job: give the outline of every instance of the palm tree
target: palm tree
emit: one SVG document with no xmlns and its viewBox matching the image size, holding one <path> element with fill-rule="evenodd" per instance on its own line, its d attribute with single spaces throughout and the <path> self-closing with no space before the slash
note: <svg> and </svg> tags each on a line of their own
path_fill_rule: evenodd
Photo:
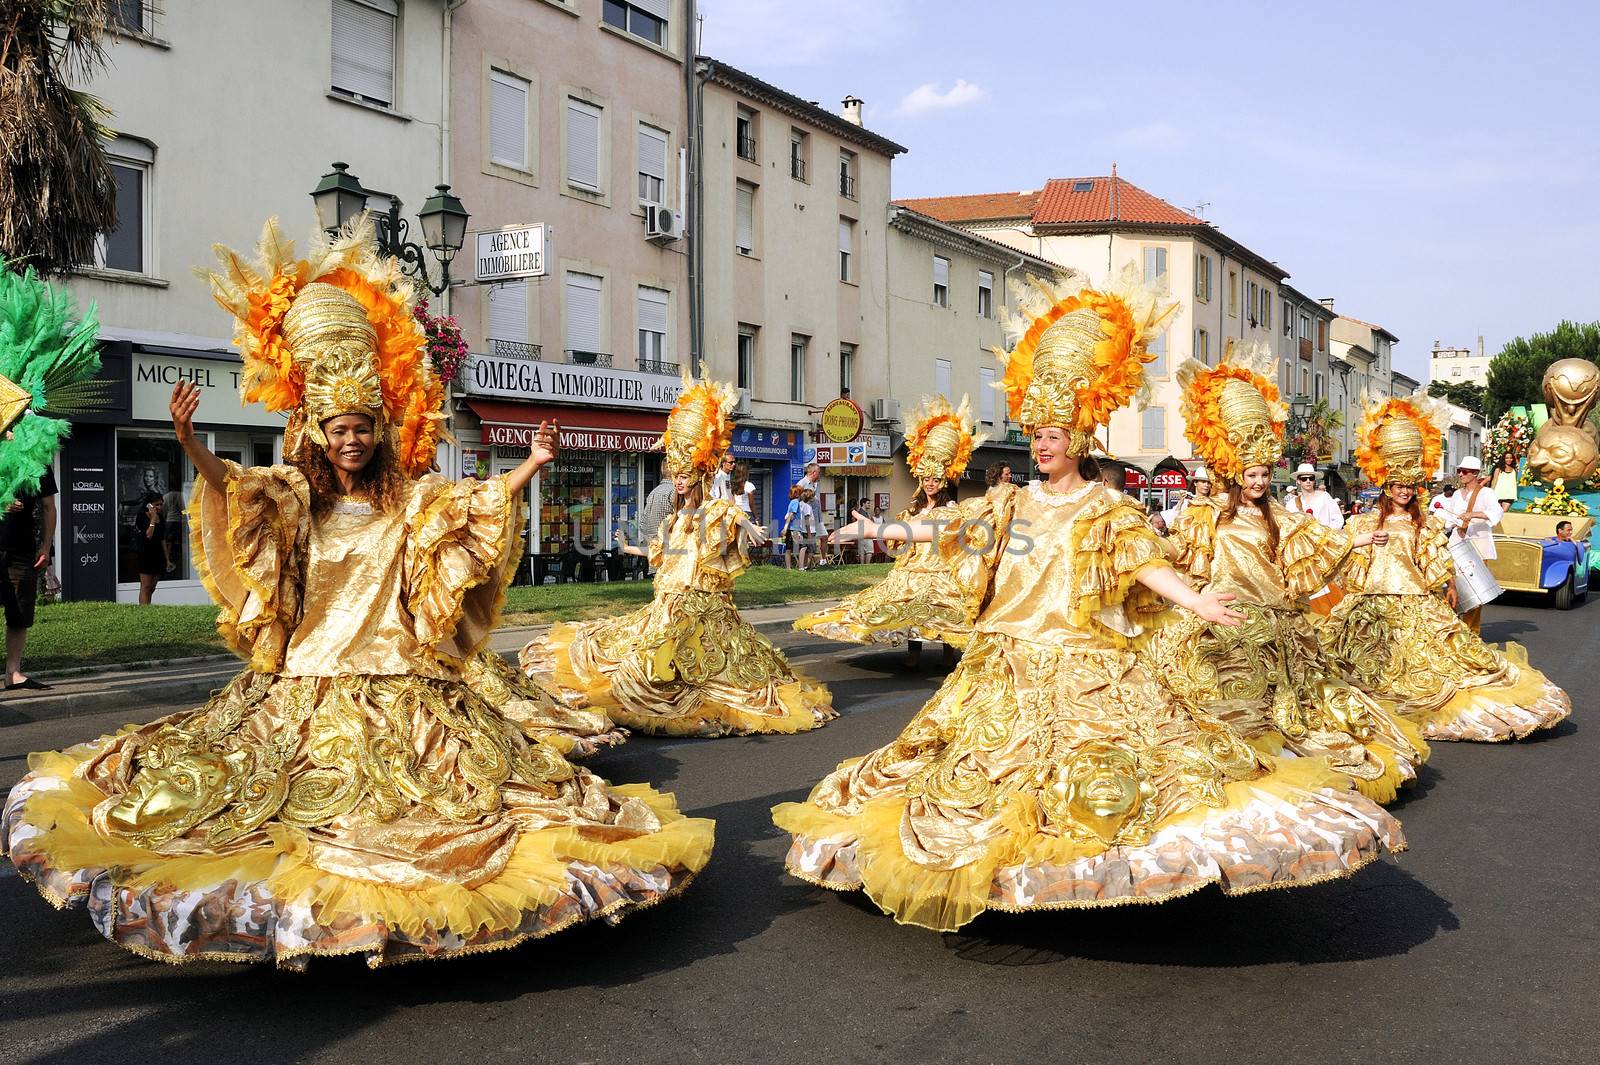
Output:
<svg viewBox="0 0 1600 1065">
<path fill-rule="evenodd" d="M 0 0 L 0 260 L 55 273 L 92 260 L 97 235 L 114 229 L 116 222 L 115 184 L 104 149 L 105 127 L 109 112 L 100 101 L 68 83 L 82 83 L 105 62 L 104 39 L 109 5 L 116 0 Z"/>
</svg>

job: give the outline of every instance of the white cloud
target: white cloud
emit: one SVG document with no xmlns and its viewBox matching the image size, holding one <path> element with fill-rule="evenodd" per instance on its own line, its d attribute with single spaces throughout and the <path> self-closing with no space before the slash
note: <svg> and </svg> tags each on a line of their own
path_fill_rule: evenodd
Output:
<svg viewBox="0 0 1600 1065">
<path fill-rule="evenodd" d="M 907 117 L 915 117 L 941 110 L 956 108 L 977 102 L 985 98 L 987 92 L 979 86 L 958 78 L 949 90 L 940 91 L 938 83 L 928 83 L 920 86 L 904 97 L 896 110 L 896 114 Z"/>
</svg>

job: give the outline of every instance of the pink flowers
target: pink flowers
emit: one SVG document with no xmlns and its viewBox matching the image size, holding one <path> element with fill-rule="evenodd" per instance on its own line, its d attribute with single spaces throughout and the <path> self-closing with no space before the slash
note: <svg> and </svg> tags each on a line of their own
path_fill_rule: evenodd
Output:
<svg viewBox="0 0 1600 1065">
<path fill-rule="evenodd" d="M 448 384 L 457 373 L 469 354 L 468 347 L 455 316 L 445 315 L 436 316 L 429 313 L 427 298 L 421 298 L 412 312 L 424 331 L 427 350 L 436 371 L 442 383 Z"/>
</svg>

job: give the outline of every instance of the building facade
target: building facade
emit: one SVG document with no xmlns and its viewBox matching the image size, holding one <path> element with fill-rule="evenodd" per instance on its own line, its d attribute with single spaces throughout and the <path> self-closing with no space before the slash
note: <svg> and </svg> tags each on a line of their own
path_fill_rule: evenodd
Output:
<svg viewBox="0 0 1600 1065">
<path fill-rule="evenodd" d="M 892 160 L 905 148 L 861 126 L 861 101 L 847 97 L 838 115 L 713 58 L 701 57 L 697 67 L 695 110 L 699 129 L 692 212 L 698 349 L 707 375 L 734 382 L 740 393 L 739 425 L 757 436 L 759 447 L 735 447 L 735 456 L 749 462 L 758 516 L 780 522 L 790 488 L 800 476 L 824 405 L 845 397 L 862 412 L 858 447 L 827 448 L 821 486 L 826 513 L 847 521 L 850 504 L 888 491 L 895 420 L 884 400 L 892 396 L 887 315 L 887 218 Z"/>
<path fill-rule="evenodd" d="M 61 495 L 57 555 L 66 598 L 135 600 L 138 589 L 136 516 L 144 505 L 159 500 L 168 571 L 156 592 L 156 602 L 206 602 L 190 551 L 184 508 L 196 476 L 171 431 L 168 403 L 175 382 L 192 381 L 203 390 L 195 427 L 202 440 L 224 459 L 268 465 L 281 456 L 282 418 L 238 401 L 239 358 L 231 346 L 232 321 L 190 269 L 214 264 L 213 241 L 248 252 L 269 215 L 280 218 L 285 235 L 299 239 L 317 225 L 309 194 L 333 160 L 346 161 L 368 188 L 391 191 L 416 207 L 444 177 L 445 37 L 449 13 L 443 0 L 295 0 L 268 5 L 231 0 L 202 5 L 186 0 L 110 5 L 114 24 L 106 67 L 83 86 L 110 108 L 108 149 L 117 187 L 119 226 L 102 238 L 95 260 L 65 278 L 80 305 L 98 304 L 106 379 L 117 382 L 113 407 L 80 420 L 58 458 Z M 257 56 L 273 56 L 270 71 L 240 73 Z"/>
<path fill-rule="evenodd" d="M 1430 352 L 1429 383 L 1442 382 L 1448 384 L 1470 383 L 1486 387 L 1490 359 L 1485 355 L 1483 339 L 1480 335 L 1475 349 L 1445 347 L 1436 339 Z"/>
<path fill-rule="evenodd" d="M 453 185 L 473 215 L 451 304 L 473 352 L 455 385 L 454 428 L 460 447 L 458 476 L 502 474 L 520 462 L 541 420 L 561 425 L 562 456 L 531 485 L 527 550 L 532 555 L 608 548 L 618 532 L 635 543 L 654 533 L 636 525 L 644 497 L 660 478 L 660 438 L 690 355 L 688 246 L 683 229 L 687 197 L 689 10 L 687 0 L 639 0 L 604 4 L 554 0 L 476 0 L 456 7 L 451 42 L 451 156 Z"/>
</svg>

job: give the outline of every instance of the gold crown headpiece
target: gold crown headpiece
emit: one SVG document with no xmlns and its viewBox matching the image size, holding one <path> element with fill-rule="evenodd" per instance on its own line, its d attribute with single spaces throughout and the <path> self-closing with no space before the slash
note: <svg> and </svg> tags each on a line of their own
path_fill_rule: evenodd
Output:
<svg viewBox="0 0 1600 1065">
<path fill-rule="evenodd" d="M 1416 485 L 1425 483 L 1439 469 L 1445 429 L 1449 426 L 1449 406 L 1420 390 L 1409 397 L 1371 399 L 1363 393 L 1363 413 L 1354 460 L 1372 483 L 1380 487 L 1388 483 Z"/>
<path fill-rule="evenodd" d="M 1136 269 L 1126 269 L 1116 292 L 1091 289 L 1082 273 L 1063 273 L 1048 281 L 1032 277 L 1014 287 L 1019 313 L 1007 316 L 1007 333 L 1013 345 L 1009 352 L 994 349 L 1005 367 L 1002 380 L 995 385 L 1005 391 L 1010 417 L 1021 422 L 1025 432 L 1048 425 L 1069 431 L 1068 454 L 1087 454 L 1097 429 L 1108 424 L 1113 412 L 1134 399 L 1142 406 L 1150 394 L 1143 367 L 1158 357 L 1147 350 L 1179 306 L 1176 302 L 1160 300 L 1140 285 Z"/>
<path fill-rule="evenodd" d="M 683 389 L 668 416 L 663 441 L 669 473 L 673 476 L 685 474 L 696 480 L 710 480 L 731 443 L 733 424 L 730 414 L 737 402 L 737 393 L 730 384 L 708 380 L 693 381 L 686 371 L 683 378 Z"/>
<path fill-rule="evenodd" d="M 413 315 L 413 288 L 396 259 L 377 254 L 371 217 L 365 215 L 336 234 L 313 233 L 306 258 L 296 258 L 293 243 L 282 237 L 276 217 L 268 220 L 257 245 L 257 262 L 247 265 L 237 252 L 215 244 L 221 272 L 195 271 L 210 283 L 217 302 L 235 316 L 235 342 L 243 358 L 242 401 L 261 403 L 267 410 L 289 413 L 284 452 L 296 450 L 302 434 L 325 446 L 322 424 L 337 416 L 356 413 L 369 415 L 381 437 L 389 441 L 404 474 L 414 478 L 432 467 L 443 432 L 443 386 L 433 369 L 421 327 Z"/>
<path fill-rule="evenodd" d="M 1221 481 L 1238 482 L 1244 470 L 1257 465 L 1275 466 L 1282 457 L 1287 410 L 1273 381 L 1276 365 L 1269 346 L 1259 341 L 1241 345 L 1231 341 L 1218 365 L 1212 368 L 1191 357 L 1179 369 L 1177 379 L 1182 390 L 1181 411 L 1187 438 L 1212 475 Z"/>
<path fill-rule="evenodd" d="M 922 405 L 908 416 L 909 431 L 906 436 L 907 464 L 913 476 L 918 478 L 935 477 L 948 481 L 959 480 L 967 467 L 975 448 L 986 440 L 985 436 L 974 433 L 974 422 L 971 414 L 969 397 L 965 394 L 959 407 L 953 407 L 944 395 L 924 398 Z"/>
</svg>

